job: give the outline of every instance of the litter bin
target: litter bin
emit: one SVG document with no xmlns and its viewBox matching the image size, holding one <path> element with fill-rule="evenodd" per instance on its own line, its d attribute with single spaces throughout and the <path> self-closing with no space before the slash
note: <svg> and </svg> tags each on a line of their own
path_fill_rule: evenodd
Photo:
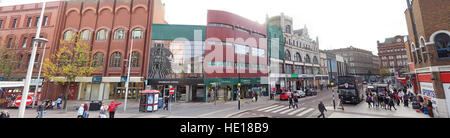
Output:
<svg viewBox="0 0 450 138">
<path fill-rule="evenodd" d="M 101 101 L 91 101 L 91 102 L 89 106 L 89 111 L 99 111 L 102 103 Z"/>
<path fill-rule="evenodd" d="M 159 98 L 160 92 L 157 90 L 144 90 L 140 92 L 141 98 L 140 97 L 139 107 L 139 111 L 142 112 L 151 112 L 156 111 L 158 110 Z"/>
</svg>

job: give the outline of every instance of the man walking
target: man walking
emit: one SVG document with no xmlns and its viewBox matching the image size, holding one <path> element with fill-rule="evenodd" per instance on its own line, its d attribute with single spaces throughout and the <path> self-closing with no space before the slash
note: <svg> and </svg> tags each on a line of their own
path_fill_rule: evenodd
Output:
<svg viewBox="0 0 450 138">
<path fill-rule="evenodd" d="M 38 106 L 37 110 L 38 114 L 36 118 L 43 118 L 45 109 L 45 103 L 42 103 L 42 104 Z"/>
<path fill-rule="evenodd" d="M 116 109 L 116 107 L 119 105 L 123 103 L 117 103 L 117 104 L 113 102 L 115 101 L 112 101 L 108 108 L 109 113 L 110 117 L 110 118 L 114 118 L 115 113 Z"/>
<path fill-rule="evenodd" d="M 324 111 L 328 111 L 327 110 L 324 105 L 322 101 L 321 101 L 318 106 L 318 108 L 321 114 L 317 117 L 320 118 L 322 115 L 324 119 L 325 118 Z"/>
<path fill-rule="evenodd" d="M 295 97 L 292 99 L 294 99 L 294 103 L 293 108 L 297 108 L 298 110 L 298 100 L 297 96 L 293 96 Z"/>
</svg>

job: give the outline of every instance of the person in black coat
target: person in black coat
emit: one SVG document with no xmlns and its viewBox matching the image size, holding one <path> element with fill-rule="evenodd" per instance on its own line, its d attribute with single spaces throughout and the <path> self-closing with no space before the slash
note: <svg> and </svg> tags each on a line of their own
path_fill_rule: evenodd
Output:
<svg viewBox="0 0 450 138">
<path fill-rule="evenodd" d="M 6 111 L 1 111 L 0 118 L 10 118 L 10 116 L 8 112 Z"/>
<path fill-rule="evenodd" d="M 321 114 L 317 117 L 320 118 L 322 115 L 324 119 L 325 118 L 324 111 L 328 111 L 327 110 L 324 105 L 322 101 L 321 101 L 318 106 L 318 108 Z"/>
<path fill-rule="evenodd" d="M 393 109 L 392 108 L 393 106 L 396 111 L 397 109 L 395 107 L 394 100 L 392 98 L 388 98 L 390 99 L 389 102 L 389 110 Z"/>
<path fill-rule="evenodd" d="M 289 104 L 289 108 L 290 110 L 291 106 L 294 108 L 293 104 L 293 100 L 292 96 L 289 96 L 288 98 Z"/>
</svg>

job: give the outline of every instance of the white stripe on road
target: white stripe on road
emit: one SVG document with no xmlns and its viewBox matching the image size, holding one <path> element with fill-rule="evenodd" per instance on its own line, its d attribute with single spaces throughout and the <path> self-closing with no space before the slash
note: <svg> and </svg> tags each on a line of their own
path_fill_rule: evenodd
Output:
<svg viewBox="0 0 450 138">
<path fill-rule="evenodd" d="M 257 111 L 261 111 L 264 110 L 278 106 L 279 105 L 273 105 L 271 106 L 257 110 Z"/>
<path fill-rule="evenodd" d="M 276 113 L 286 109 L 290 107 L 286 106 L 282 108 L 274 111 L 272 111 L 272 113 Z"/>
<path fill-rule="evenodd" d="M 284 114 L 290 111 L 293 111 L 295 109 L 291 108 L 293 109 L 289 109 L 279 113 L 280 114 Z"/>
<path fill-rule="evenodd" d="M 270 112 L 270 111 L 278 109 L 284 107 L 282 106 L 277 106 L 277 107 L 263 111 L 266 112 Z"/>
<path fill-rule="evenodd" d="M 296 113 L 300 112 L 306 109 L 307 108 L 303 107 L 299 109 L 296 109 L 295 111 L 288 113 L 288 115 L 292 115 Z"/>
<path fill-rule="evenodd" d="M 309 108 L 309 109 L 303 112 L 296 115 L 297 116 L 303 116 L 305 114 L 310 112 L 314 110 L 314 108 Z"/>
</svg>

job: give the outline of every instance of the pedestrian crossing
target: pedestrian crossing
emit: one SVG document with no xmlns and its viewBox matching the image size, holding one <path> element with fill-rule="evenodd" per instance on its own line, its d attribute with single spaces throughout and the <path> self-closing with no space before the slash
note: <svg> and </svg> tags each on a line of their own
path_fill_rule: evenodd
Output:
<svg viewBox="0 0 450 138">
<path fill-rule="evenodd" d="M 289 106 L 287 105 L 270 105 L 272 106 L 265 107 L 259 108 L 261 109 L 256 109 L 256 111 L 269 113 L 273 113 L 283 115 L 292 116 L 301 117 L 307 115 L 308 113 L 312 113 L 312 111 L 316 110 L 315 108 L 307 107 L 293 108 L 289 108 Z"/>
</svg>

